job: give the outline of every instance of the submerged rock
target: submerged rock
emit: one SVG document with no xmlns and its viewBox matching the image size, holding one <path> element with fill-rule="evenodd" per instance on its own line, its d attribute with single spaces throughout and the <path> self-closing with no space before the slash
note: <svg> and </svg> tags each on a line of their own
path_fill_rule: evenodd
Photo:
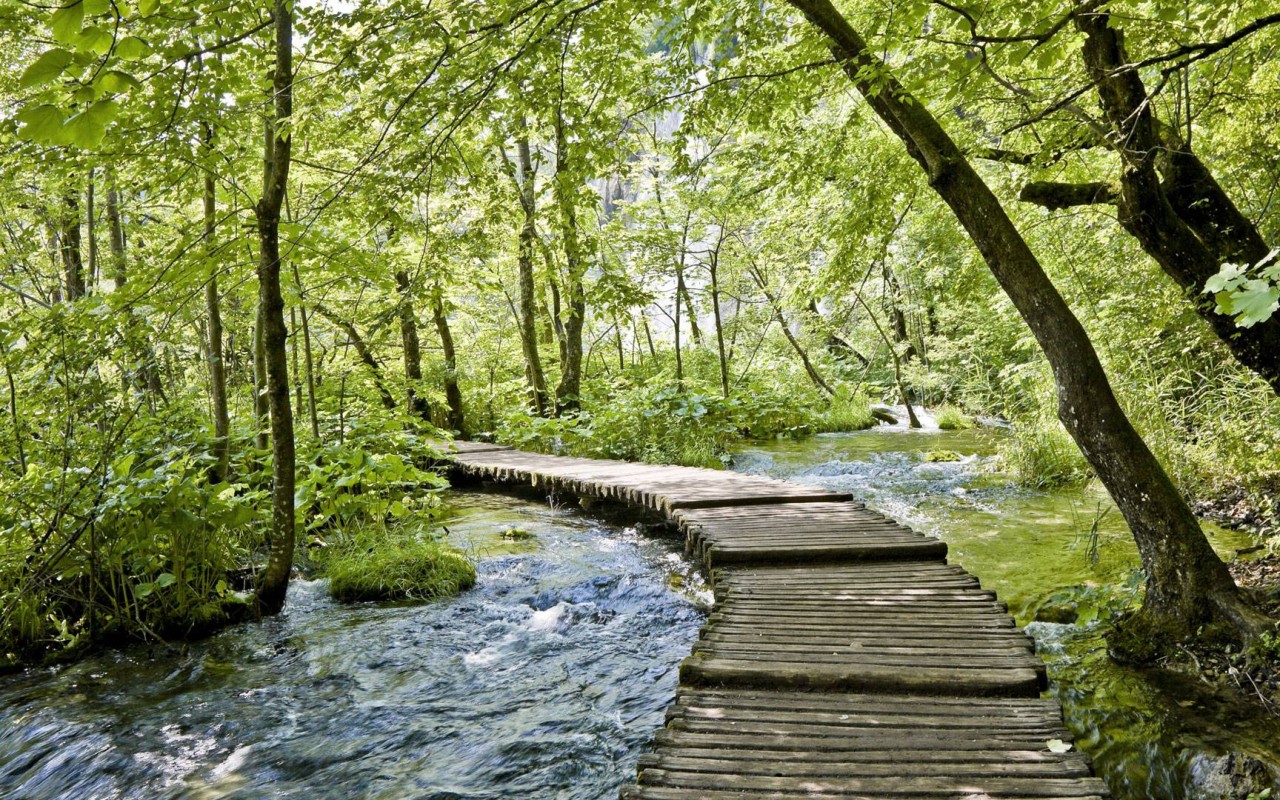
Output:
<svg viewBox="0 0 1280 800">
<path fill-rule="evenodd" d="M 871 416 L 875 419 L 886 424 L 895 425 L 899 422 L 898 418 L 888 408 L 881 406 L 873 406 L 870 410 Z"/>
<path fill-rule="evenodd" d="M 1253 756 L 1242 753 L 1230 753 L 1218 755 L 1207 753 L 1198 753 L 1191 758 L 1190 769 L 1192 783 L 1187 788 L 1186 800 L 1246 800 L 1250 798 L 1280 795 L 1280 765 L 1267 763 Z"/>
</svg>

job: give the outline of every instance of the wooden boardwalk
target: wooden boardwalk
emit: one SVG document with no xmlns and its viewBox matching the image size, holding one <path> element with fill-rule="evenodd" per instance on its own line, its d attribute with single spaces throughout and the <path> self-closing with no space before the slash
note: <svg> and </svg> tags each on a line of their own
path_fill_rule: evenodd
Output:
<svg viewBox="0 0 1280 800">
<path fill-rule="evenodd" d="M 1041 698 L 1046 673 L 1030 642 L 995 596 L 964 570 L 946 563 L 946 545 L 892 522 L 837 493 L 739 473 L 540 455 L 494 445 L 458 442 L 451 457 L 455 470 L 475 478 L 642 506 L 665 516 L 684 533 L 688 552 L 710 571 L 717 602 L 692 653 L 681 665 L 679 689 L 651 754 L 641 757 L 636 784 L 621 791 L 626 800 L 719 800 L 895 798 L 901 800 L 1017 800 L 1108 797 L 1107 790 L 1079 751 L 1055 752 L 1071 740 L 1056 702 Z"/>
</svg>

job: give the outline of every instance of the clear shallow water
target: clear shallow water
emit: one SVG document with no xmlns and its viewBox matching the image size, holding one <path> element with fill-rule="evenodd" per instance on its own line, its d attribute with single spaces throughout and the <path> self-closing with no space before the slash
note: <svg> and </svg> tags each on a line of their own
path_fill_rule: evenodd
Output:
<svg viewBox="0 0 1280 800">
<path fill-rule="evenodd" d="M 1194 796 L 1192 786 L 1205 783 L 1206 761 L 1232 751 L 1280 764 L 1280 721 L 1235 697 L 1213 693 L 1192 677 L 1120 667 L 1108 659 L 1097 627 L 1032 622 L 1041 605 L 1065 594 L 1086 598 L 1128 581 L 1139 562 L 1125 523 L 1098 487 L 1047 492 L 1022 489 L 994 471 L 997 430 L 983 429 L 953 432 L 884 426 L 866 431 L 755 443 L 735 454 L 733 468 L 848 492 L 878 511 L 949 543 L 950 559 L 978 575 L 986 587 L 996 590 L 1034 639 L 1049 669 L 1052 690 L 1063 702 L 1066 721 L 1118 800 L 1181 800 Z M 1205 526 L 1217 551 L 1228 560 L 1253 541 L 1241 533 Z M 926 454 L 939 451 L 960 454 L 960 462 L 927 463 Z M 1096 559 L 1091 555 L 1089 530 L 1099 514 Z"/>
<path fill-rule="evenodd" d="M 678 662 L 686 655 L 704 618 L 692 590 L 668 589 L 668 573 L 683 572 L 686 586 L 696 587 L 673 541 L 651 538 L 568 511 L 505 496 L 458 492 L 446 525 L 453 541 L 478 556 L 478 588 L 457 598 L 420 604 L 343 606 L 330 602 L 321 581 L 293 584 L 284 615 L 261 624 L 237 626 L 191 646 L 138 647 L 104 654 L 73 665 L 0 678 L 0 796 L 14 800 L 153 798 L 355 798 L 449 800 L 529 797 L 597 800 L 633 779 L 636 757 L 659 725 L 676 686 Z M 531 540 L 508 543 L 499 534 L 513 525 L 534 534 Z"/>
</svg>

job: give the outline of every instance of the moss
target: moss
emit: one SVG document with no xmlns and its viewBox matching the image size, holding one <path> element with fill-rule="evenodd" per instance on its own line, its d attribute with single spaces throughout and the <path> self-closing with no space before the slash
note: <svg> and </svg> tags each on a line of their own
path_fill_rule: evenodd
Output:
<svg viewBox="0 0 1280 800">
<path fill-rule="evenodd" d="M 511 527 L 502 531 L 500 535 L 502 539 L 510 541 L 527 541 L 535 538 L 535 535 L 527 530 L 517 527 Z"/>
<path fill-rule="evenodd" d="M 961 430 L 973 428 L 974 424 L 973 419 L 954 406 L 945 406 L 937 410 L 935 417 L 937 425 L 941 430 Z"/>
<path fill-rule="evenodd" d="M 344 602 L 380 600 L 424 599 L 450 596 L 472 587 L 477 579 L 474 564 L 458 551 L 426 535 L 369 528 L 330 548 L 318 560 L 320 575 L 329 579 L 329 591 L 334 598 Z"/>
<path fill-rule="evenodd" d="M 941 450 L 928 451 L 924 456 L 924 461 L 930 463 L 941 463 L 958 462 L 964 459 L 962 455 L 953 451 Z"/>
</svg>

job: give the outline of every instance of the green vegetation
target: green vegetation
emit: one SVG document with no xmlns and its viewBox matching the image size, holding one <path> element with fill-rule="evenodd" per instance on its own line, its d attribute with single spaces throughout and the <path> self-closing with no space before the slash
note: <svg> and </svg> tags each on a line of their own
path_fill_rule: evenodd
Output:
<svg viewBox="0 0 1280 800">
<path fill-rule="evenodd" d="M 428 523 L 437 489 L 431 442 L 457 432 L 557 453 L 722 467 L 740 440 L 859 429 L 873 424 L 871 402 L 933 406 L 948 429 L 989 413 L 1012 421 L 1003 459 L 1024 484 L 1049 486 L 1095 478 L 1112 493 L 1139 546 L 1148 580 L 1146 609 L 1187 634 L 1228 618 L 1246 640 L 1272 624 L 1235 591 L 1186 502 L 1243 506 L 1256 525 L 1273 527 L 1280 472 L 1280 323 L 1275 256 L 1280 32 L 1265 2 L 1122 2 L 1066 9 L 1059 2 L 869 3 L 644 0 L 591 3 L 416 3 L 85 3 L 19 4 L 3 16 L 0 131 L 0 492 L 0 640 L 13 660 L 104 642 L 192 633 L 222 620 L 280 610 L 297 548 L 392 520 L 396 529 Z M 842 71 L 831 58 L 858 58 L 862 68 Z"/>
<path fill-rule="evenodd" d="M 336 599 L 346 602 L 381 600 L 427 599 L 451 596 L 472 587 L 476 579 L 475 566 L 465 555 L 420 531 L 372 526 L 345 534 L 321 550 L 315 559 L 319 569 L 317 574 L 328 579 L 330 592 Z"/>
<path fill-rule="evenodd" d="M 939 408 L 935 413 L 936 425 L 942 430 L 964 430 L 974 427 L 974 420 L 958 408 L 949 405 Z"/>
</svg>

